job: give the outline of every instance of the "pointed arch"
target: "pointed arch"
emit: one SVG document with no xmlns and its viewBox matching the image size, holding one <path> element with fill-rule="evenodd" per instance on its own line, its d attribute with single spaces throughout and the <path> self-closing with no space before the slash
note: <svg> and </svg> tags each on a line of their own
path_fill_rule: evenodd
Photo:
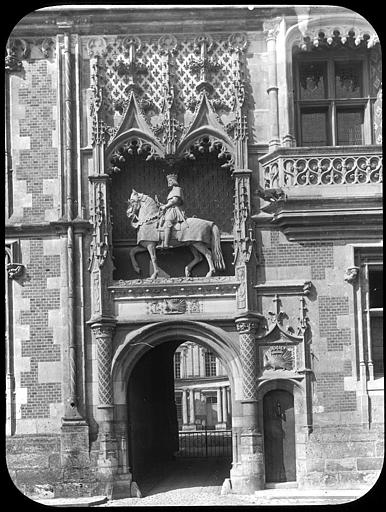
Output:
<svg viewBox="0 0 386 512">
<path fill-rule="evenodd" d="M 106 161 L 108 161 L 117 147 L 131 139 L 137 138 L 142 140 L 149 144 L 157 155 L 162 158 L 165 154 L 164 147 L 155 137 L 140 108 L 133 90 L 130 94 L 127 104 L 123 112 L 121 121 L 117 130 L 107 146 L 106 155 Z"/>
<path fill-rule="evenodd" d="M 232 140 L 228 135 L 213 108 L 211 105 L 206 93 L 202 92 L 192 120 L 187 130 L 177 148 L 177 154 L 181 156 L 190 144 L 201 136 L 206 135 L 210 135 L 218 139 L 224 143 L 227 150 L 234 154 L 235 150 L 234 144 Z"/>
</svg>

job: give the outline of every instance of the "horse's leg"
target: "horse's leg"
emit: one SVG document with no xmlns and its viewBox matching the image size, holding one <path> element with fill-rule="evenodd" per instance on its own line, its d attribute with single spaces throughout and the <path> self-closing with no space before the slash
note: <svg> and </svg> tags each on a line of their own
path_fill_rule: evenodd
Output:
<svg viewBox="0 0 386 512">
<path fill-rule="evenodd" d="M 215 271 L 215 269 L 211 252 L 207 246 L 202 242 L 194 242 L 194 246 L 200 253 L 204 255 L 207 260 L 209 267 L 209 271 L 206 275 L 206 277 L 210 277 L 214 275 Z"/>
<path fill-rule="evenodd" d="M 185 268 L 185 275 L 186 277 L 190 277 L 192 268 L 200 262 L 202 261 L 203 257 L 201 253 L 195 248 L 194 244 L 188 246 L 193 254 L 194 258 Z"/>
<path fill-rule="evenodd" d="M 159 272 L 159 268 L 157 263 L 156 252 L 156 243 L 154 242 L 146 242 L 146 247 L 149 253 L 153 267 L 153 273 L 150 277 L 150 279 L 156 279 L 158 276 Z"/>
<path fill-rule="evenodd" d="M 140 246 L 142 245 L 137 245 L 131 249 L 129 253 L 131 261 L 133 268 L 136 273 L 140 273 L 140 267 L 139 267 L 135 256 L 136 256 L 137 253 L 143 252 L 147 250 L 146 247 Z"/>
</svg>

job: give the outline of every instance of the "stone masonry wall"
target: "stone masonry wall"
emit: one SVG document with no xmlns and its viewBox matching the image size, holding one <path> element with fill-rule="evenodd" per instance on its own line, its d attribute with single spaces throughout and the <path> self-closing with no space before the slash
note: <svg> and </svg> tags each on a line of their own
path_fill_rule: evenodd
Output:
<svg viewBox="0 0 386 512">
<path fill-rule="evenodd" d="M 29 61 L 23 61 L 24 72 L 10 74 L 10 117 L 11 135 L 10 139 L 13 173 L 13 214 L 7 223 L 23 223 L 32 224 L 56 220 L 58 216 L 59 196 L 60 189 L 58 167 L 57 116 L 57 83 L 55 61 L 51 59 L 37 59 Z"/>
<path fill-rule="evenodd" d="M 22 284 L 14 283 L 14 328 L 17 434 L 57 431 L 62 413 L 62 381 L 63 369 L 62 356 L 63 324 L 66 300 L 62 293 L 63 285 L 62 281 L 65 265 L 61 255 L 62 251 L 61 241 L 49 234 L 49 227 L 46 234 L 41 237 L 31 234 L 29 239 L 24 237 L 18 241 L 22 262 L 27 268 L 26 278 Z M 57 136 L 57 71 L 54 57 L 44 58 L 40 50 L 32 44 L 30 60 L 23 61 L 23 71 L 9 74 L 10 107 L 10 139 L 13 174 L 13 215 L 6 221 L 9 225 L 21 223 L 25 225 L 45 224 L 58 219 L 59 191 L 59 158 Z"/>
<path fill-rule="evenodd" d="M 257 234 L 260 247 L 258 271 L 258 283 L 294 281 L 311 281 L 313 285 L 310 295 L 306 299 L 307 314 L 312 332 L 311 351 L 315 380 L 312 385 L 313 419 L 313 431 L 306 441 L 306 467 L 299 479 L 300 485 L 311 487 L 339 486 L 343 488 L 370 485 L 377 479 L 383 462 L 383 425 L 374 414 L 371 431 L 361 416 L 357 401 L 358 367 L 356 349 L 355 317 L 352 285 L 344 281 L 344 271 L 350 264 L 351 248 L 343 242 L 291 242 L 279 231 L 267 230 Z M 299 315 L 299 299 L 295 297 L 282 297 L 282 309 L 288 316 L 286 322 L 296 328 Z M 270 318 L 269 311 L 274 311 L 272 297 L 262 297 L 263 316 Z"/>
</svg>

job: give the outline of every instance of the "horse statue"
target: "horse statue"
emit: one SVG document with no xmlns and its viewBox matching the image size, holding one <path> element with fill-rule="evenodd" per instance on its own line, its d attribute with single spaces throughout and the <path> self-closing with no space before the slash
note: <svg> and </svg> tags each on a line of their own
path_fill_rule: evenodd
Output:
<svg viewBox="0 0 386 512">
<path fill-rule="evenodd" d="M 220 243 L 220 231 L 214 222 L 193 217 L 185 220 L 178 228 L 173 227 L 170 243 L 171 247 L 188 246 L 193 254 L 194 258 L 185 268 L 185 276 L 189 277 L 194 266 L 198 264 L 205 257 L 209 266 L 209 270 L 205 277 L 212 277 L 215 273 L 215 269 L 224 270 L 225 266 Z M 153 267 L 153 272 L 150 278 L 157 279 L 159 272 L 156 254 L 156 249 L 162 238 L 162 231 L 159 227 L 159 222 L 161 215 L 159 205 L 154 199 L 133 189 L 128 204 L 127 215 L 134 229 L 138 229 L 137 238 L 137 245 L 130 252 L 130 258 L 135 272 L 141 273 L 135 255 L 140 252 L 148 250 Z"/>
</svg>

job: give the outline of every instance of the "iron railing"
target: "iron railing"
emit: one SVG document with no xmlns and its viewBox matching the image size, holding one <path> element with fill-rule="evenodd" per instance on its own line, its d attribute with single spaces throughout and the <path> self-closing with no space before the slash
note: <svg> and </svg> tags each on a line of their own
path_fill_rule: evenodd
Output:
<svg viewBox="0 0 386 512">
<path fill-rule="evenodd" d="M 179 448 L 178 457 L 230 457 L 232 454 L 232 430 L 205 430 L 199 431 L 179 431 Z"/>
</svg>

